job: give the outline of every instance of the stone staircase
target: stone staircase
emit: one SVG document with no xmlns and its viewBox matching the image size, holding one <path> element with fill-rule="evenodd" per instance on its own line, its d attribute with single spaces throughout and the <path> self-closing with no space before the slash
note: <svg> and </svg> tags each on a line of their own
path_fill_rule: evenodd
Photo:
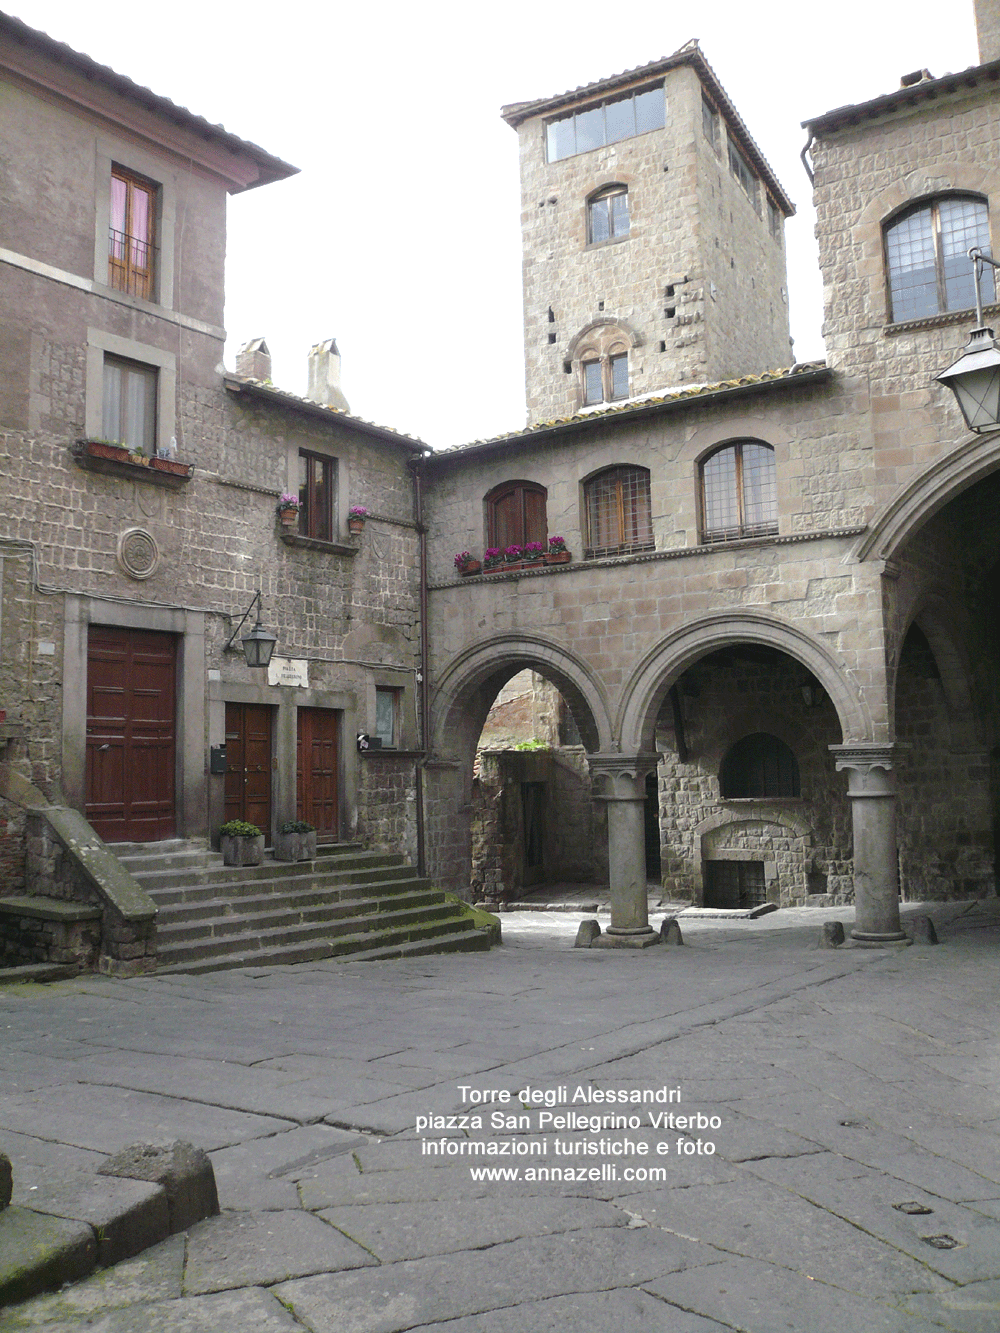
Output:
<svg viewBox="0 0 1000 1333">
<path fill-rule="evenodd" d="M 446 952 L 488 950 L 491 940 L 476 924 L 469 908 L 448 898 L 396 854 L 372 852 L 347 844 L 320 846 L 315 861 L 277 862 L 268 855 L 258 867 L 226 867 L 221 856 L 200 843 L 179 840 L 153 844 L 116 844 L 112 850 L 157 906 L 158 971 L 176 973 L 197 973 L 259 965 L 289 964 L 338 957 L 373 960 Z"/>
</svg>

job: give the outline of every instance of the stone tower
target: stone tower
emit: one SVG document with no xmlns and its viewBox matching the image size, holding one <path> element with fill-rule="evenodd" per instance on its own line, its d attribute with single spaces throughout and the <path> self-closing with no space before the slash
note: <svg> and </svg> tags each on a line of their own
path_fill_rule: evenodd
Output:
<svg viewBox="0 0 1000 1333">
<path fill-rule="evenodd" d="M 528 423 L 660 392 L 681 385 L 714 381 L 791 365 L 783 226 L 795 210 L 697 45 L 692 41 L 667 58 L 558 96 L 505 106 L 501 115 L 519 133 L 522 200 L 524 326 Z"/>
</svg>

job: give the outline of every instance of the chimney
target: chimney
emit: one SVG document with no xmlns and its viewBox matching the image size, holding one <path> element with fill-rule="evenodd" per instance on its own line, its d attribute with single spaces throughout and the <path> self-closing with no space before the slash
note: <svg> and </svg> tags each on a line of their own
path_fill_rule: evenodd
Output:
<svg viewBox="0 0 1000 1333">
<path fill-rule="evenodd" d="M 349 406 L 340 386 L 341 374 L 341 357 L 334 338 L 330 338 L 313 346 L 309 352 L 307 397 L 316 402 L 331 406 L 346 412 L 350 411 Z"/>
<path fill-rule="evenodd" d="M 984 64 L 1000 59 L 1000 0 L 975 0 L 975 13 L 980 63 Z"/>
<path fill-rule="evenodd" d="M 264 337 L 249 340 L 237 353 L 236 362 L 236 375 L 263 381 L 271 381 L 271 356 Z"/>
</svg>

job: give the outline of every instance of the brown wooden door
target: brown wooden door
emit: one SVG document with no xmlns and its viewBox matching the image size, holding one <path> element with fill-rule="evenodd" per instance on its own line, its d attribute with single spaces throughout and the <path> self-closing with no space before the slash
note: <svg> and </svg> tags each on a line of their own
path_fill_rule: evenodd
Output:
<svg viewBox="0 0 1000 1333">
<path fill-rule="evenodd" d="M 86 769 L 86 818 L 105 841 L 154 841 L 176 835 L 175 787 L 176 731 L 176 638 L 170 634 L 106 627 L 90 626 L 88 638 Z"/>
<path fill-rule="evenodd" d="M 245 820 L 258 826 L 270 842 L 271 833 L 272 757 L 272 711 L 269 706 L 248 704 L 226 703 L 226 718 L 227 770 L 225 784 L 225 818 Z"/>
<path fill-rule="evenodd" d="M 339 759 L 338 742 L 340 715 L 338 711 L 318 708 L 298 708 L 297 713 L 297 817 L 314 825 L 319 835 L 326 841 L 336 841 L 339 837 L 339 788 L 338 777 Z"/>
</svg>

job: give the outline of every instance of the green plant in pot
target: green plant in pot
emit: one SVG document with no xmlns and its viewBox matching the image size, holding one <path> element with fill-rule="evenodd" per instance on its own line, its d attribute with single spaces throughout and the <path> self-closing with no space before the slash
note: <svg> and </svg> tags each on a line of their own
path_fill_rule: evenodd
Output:
<svg viewBox="0 0 1000 1333">
<path fill-rule="evenodd" d="M 274 856 L 276 860 L 287 861 L 315 860 L 316 854 L 317 835 L 315 827 L 306 821 L 296 820 L 283 823 L 275 836 L 274 847 Z"/>
<path fill-rule="evenodd" d="M 247 866 L 260 865 L 263 859 L 264 847 L 264 835 L 256 825 L 242 820 L 230 820 L 220 827 L 220 847 L 226 866 Z"/>
</svg>

